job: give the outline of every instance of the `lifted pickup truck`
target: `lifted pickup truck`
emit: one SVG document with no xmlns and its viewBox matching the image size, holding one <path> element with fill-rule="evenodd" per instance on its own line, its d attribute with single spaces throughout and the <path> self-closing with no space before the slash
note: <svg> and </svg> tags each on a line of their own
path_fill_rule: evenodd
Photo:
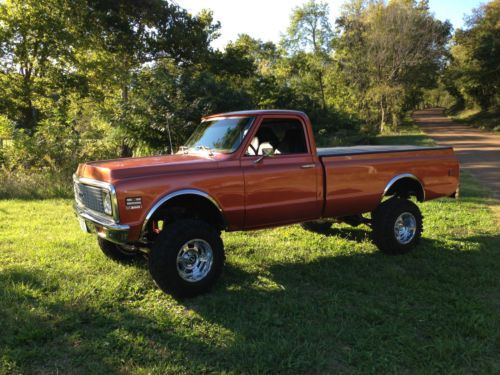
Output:
<svg viewBox="0 0 500 375">
<path fill-rule="evenodd" d="M 220 232 L 250 230 L 299 223 L 309 230 L 324 230 L 337 220 L 355 225 L 366 223 L 372 227 L 373 241 L 381 251 L 391 254 L 406 253 L 418 243 L 422 230 L 422 215 L 411 197 L 420 202 L 441 197 L 453 197 L 458 188 L 459 164 L 451 147 L 368 146 L 316 148 L 310 121 L 304 113 L 290 110 L 253 110 L 220 114 L 205 117 L 184 146 L 174 155 L 121 159 L 80 164 L 74 176 L 75 208 L 82 230 L 97 234 L 99 246 L 107 256 L 115 260 L 125 262 L 147 253 L 151 276 L 163 291 L 179 296 L 192 296 L 205 292 L 215 283 L 223 268 L 224 252 Z M 370 218 L 362 217 L 363 213 L 371 213 Z"/>
</svg>

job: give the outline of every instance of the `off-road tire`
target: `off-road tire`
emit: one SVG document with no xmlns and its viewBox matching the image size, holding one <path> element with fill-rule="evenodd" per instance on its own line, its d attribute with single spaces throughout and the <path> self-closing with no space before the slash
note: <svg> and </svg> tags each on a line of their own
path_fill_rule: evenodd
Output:
<svg viewBox="0 0 500 375">
<path fill-rule="evenodd" d="M 307 221 L 309 222 L 304 222 L 300 224 L 303 229 L 311 232 L 323 234 L 327 232 L 331 229 L 332 223 L 328 222 L 318 221 Z"/>
<path fill-rule="evenodd" d="M 192 219 L 181 219 L 166 225 L 153 244 L 149 257 L 149 269 L 153 279 L 161 290 L 178 298 L 191 297 L 205 293 L 210 290 L 222 273 L 224 262 L 224 252 L 223 243 L 218 230 L 202 220 Z M 212 265 L 205 277 L 198 281 L 187 281 L 180 276 L 177 266 L 177 257 L 179 252 L 186 243 L 195 239 L 200 239 L 206 242 L 210 245 L 212 252 Z"/>
<path fill-rule="evenodd" d="M 418 206 L 411 201 L 399 198 L 391 198 L 380 204 L 372 213 L 372 237 L 373 241 L 380 251 L 392 255 L 403 254 L 407 253 L 417 245 L 421 237 L 423 226 L 423 217 Z M 404 244 L 398 241 L 395 232 L 395 226 L 397 218 L 404 213 L 408 213 L 414 216 L 415 222 L 415 231 L 413 236 L 409 242 Z"/>
<path fill-rule="evenodd" d="M 100 237 L 97 237 L 97 241 L 99 246 L 102 251 L 106 256 L 114 261 L 125 264 L 131 263 L 141 258 L 142 258 L 142 254 L 138 251 L 129 250 L 119 245 L 109 241 Z"/>
</svg>

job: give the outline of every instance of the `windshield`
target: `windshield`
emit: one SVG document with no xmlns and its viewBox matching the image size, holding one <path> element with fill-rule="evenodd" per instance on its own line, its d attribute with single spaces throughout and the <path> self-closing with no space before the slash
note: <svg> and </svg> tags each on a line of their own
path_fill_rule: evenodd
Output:
<svg viewBox="0 0 500 375">
<path fill-rule="evenodd" d="M 235 151 L 240 145 L 248 131 L 254 119 L 253 117 L 240 117 L 236 118 L 221 118 L 212 120 L 204 121 L 199 125 L 179 152 L 208 151 L 215 151 L 225 153 L 230 153 Z"/>
</svg>

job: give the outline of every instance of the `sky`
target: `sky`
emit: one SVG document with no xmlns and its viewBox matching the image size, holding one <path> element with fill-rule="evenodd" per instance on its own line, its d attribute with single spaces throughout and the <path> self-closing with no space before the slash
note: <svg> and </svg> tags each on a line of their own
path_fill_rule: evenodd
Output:
<svg viewBox="0 0 500 375">
<path fill-rule="evenodd" d="M 237 38 L 238 34 L 245 33 L 255 38 L 265 41 L 278 42 L 282 33 L 286 31 L 293 8 L 301 5 L 308 0 L 174 0 L 173 2 L 195 14 L 204 8 L 212 9 L 216 21 L 221 21 L 221 37 L 214 42 L 213 47 L 222 49 L 228 42 Z M 429 0 L 430 8 L 437 18 L 441 20 L 450 20 L 455 29 L 463 26 L 463 18 L 465 14 L 470 15 L 472 9 L 488 1 L 474 0 Z M 326 0 L 329 5 L 332 24 L 340 12 L 340 8 L 344 0 Z"/>
</svg>

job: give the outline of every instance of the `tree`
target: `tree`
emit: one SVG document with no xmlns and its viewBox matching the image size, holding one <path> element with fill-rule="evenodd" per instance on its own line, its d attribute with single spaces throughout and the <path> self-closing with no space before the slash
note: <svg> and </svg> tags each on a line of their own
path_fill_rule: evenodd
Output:
<svg viewBox="0 0 500 375">
<path fill-rule="evenodd" d="M 76 100 L 80 105 L 76 106 L 89 108 L 88 101 L 92 102 L 95 116 L 100 117 L 99 111 L 119 130 L 125 127 L 129 121 L 127 110 L 132 83 L 145 67 L 167 60 L 180 67 L 188 68 L 195 65 L 209 66 L 212 53 L 209 42 L 217 36 L 218 23 L 214 23 L 210 12 L 204 11 L 194 17 L 175 4 L 162 0 L 126 1 L 96 0 L 49 0 L 45 1 L 25 0 L 8 0 L 0 4 L 0 110 L 29 134 L 35 134 L 40 123 L 49 120 L 55 124 L 72 129 L 79 118 L 69 113 Z M 127 144 L 123 142 L 122 155 L 131 154 Z"/>
<path fill-rule="evenodd" d="M 152 0 L 142 1 L 128 0 L 119 2 L 107 0 L 88 0 L 85 24 L 90 26 L 90 38 L 92 51 L 100 51 L 104 53 L 82 55 L 82 66 L 89 76 L 96 71 L 100 74 L 95 75 L 97 87 L 104 81 L 110 86 L 119 87 L 121 96 L 117 104 L 117 111 L 109 118 L 117 128 L 126 128 L 131 119 L 126 116 L 132 82 L 146 64 L 153 65 L 164 60 L 170 60 L 181 67 L 206 62 L 210 57 L 210 42 L 216 36 L 219 25 L 214 23 L 210 12 L 205 11 L 196 16 L 192 16 L 175 4 L 162 0 Z M 122 147 L 122 156 L 128 156 L 133 152 L 125 141 Z"/>
<path fill-rule="evenodd" d="M 393 0 L 386 4 L 384 1 L 364 2 L 356 0 L 351 3 L 351 14 L 345 15 L 340 23 L 338 23 L 340 35 L 337 45 L 340 50 L 339 61 L 346 74 L 358 74 L 358 78 L 353 82 L 359 87 L 358 92 L 371 107 L 378 107 L 380 131 L 383 131 L 388 117 L 392 117 L 391 121 L 395 126 L 398 121 L 398 116 L 414 102 L 413 97 L 423 89 L 435 85 L 439 73 L 445 65 L 446 45 L 448 41 L 451 27 L 449 23 L 436 20 L 430 13 L 426 2 L 417 2 L 410 0 Z M 348 53 L 350 48 L 354 49 L 355 53 Z M 352 17 L 353 13 L 358 17 Z"/>
<path fill-rule="evenodd" d="M 454 38 L 454 44 L 451 49 L 452 55 L 452 61 L 446 73 L 447 86 L 450 93 L 456 97 L 459 104 L 467 101 L 472 104 L 477 104 L 484 110 L 489 109 L 493 104 L 498 103 L 500 83 L 500 70 L 499 66 L 500 56 L 500 6 L 500 0 L 495 0 L 475 10 L 472 16 L 466 22 L 467 29 L 458 29 Z"/>
<path fill-rule="evenodd" d="M 319 90 L 322 109 L 326 109 L 326 102 L 324 76 L 330 62 L 331 42 L 332 44 L 333 34 L 329 18 L 329 8 L 327 3 L 311 0 L 302 6 L 294 9 L 292 14 L 291 21 L 286 34 L 283 39 L 283 45 L 289 52 L 293 60 L 295 57 L 298 63 L 307 65 L 306 70 L 314 75 Z"/>
<path fill-rule="evenodd" d="M 149 153 L 153 151 L 172 152 L 184 143 L 199 122 L 201 117 L 209 114 L 252 107 L 252 99 L 245 90 L 231 85 L 230 80 L 224 79 L 198 65 L 187 67 L 180 67 L 170 60 L 162 60 L 152 67 L 143 69 L 134 79 L 128 105 L 123 108 L 128 121 L 123 124 L 123 131 L 129 145 L 134 147 L 136 154 Z"/>
<path fill-rule="evenodd" d="M 62 0 L 50 0 L 44 1 L 28 0 L 22 1 L 8 0 L 0 4 L 0 68 L 3 78 L 0 82 L 4 91 L 2 97 L 7 97 L 13 98 L 4 103 L 4 111 L 15 120 L 18 126 L 32 132 L 38 123 L 43 117 L 42 108 L 51 105 L 70 87 L 79 87 L 80 76 L 71 69 L 74 62 L 74 51 L 72 47 L 76 41 L 71 31 L 71 24 L 67 21 L 73 17 L 73 13 L 80 5 L 78 1 Z"/>
</svg>

